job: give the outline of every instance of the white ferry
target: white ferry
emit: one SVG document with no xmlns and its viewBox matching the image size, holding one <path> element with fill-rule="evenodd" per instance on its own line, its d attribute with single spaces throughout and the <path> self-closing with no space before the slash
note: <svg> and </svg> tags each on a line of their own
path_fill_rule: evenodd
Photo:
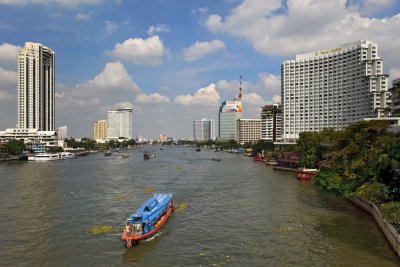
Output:
<svg viewBox="0 0 400 267">
<path fill-rule="evenodd" d="M 44 161 L 59 160 L 59 156 L 58 154 L 44 153 L 40 153 L 42 154 L 37 154 L 34 156 L 29 156 L 28 159 L 30 161 Z"/>
<path fill-rule="evenodd" d="M 71 159 L 76 157 L 76 154 L 71 152 L 60 152 L 59 155 L 59 159 Z"/>
</svg>

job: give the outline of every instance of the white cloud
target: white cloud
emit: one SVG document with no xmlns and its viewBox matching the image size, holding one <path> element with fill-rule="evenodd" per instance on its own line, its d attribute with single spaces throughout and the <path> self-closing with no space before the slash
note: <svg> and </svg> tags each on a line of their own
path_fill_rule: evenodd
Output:
<svg viewBox="0 0 400 267">
<path fill-rule="evenodd" d="M 208 7 L 203 7 L 201 8 L 193 9 L 192 8 L 191 13 L 195 15 L 199 14 L 202 15 L 208 13 L 209 9 Z"/>
<path fill-rule="evenodd" d="M 279 95 L 274 95 L 272 98 L 273 104 L 280 103 L 281 103 L 281 96 Z"/>
<path fill-rule="evenodd" d="M 21 49 L 21 47 L 6 43 L 2 43 L 4 44 L 0 45 L 0 64 L 5 63 L 13 63 L 17 64 L 19 52 Z"/>
<path fill-rule="evenodd" d="M 180 95 L 175 98 L 174 102 L 185 106 L 193 105 L 197 104 L 205 106 L 219 106 L 220 96 L 215 88 L 216 84 L 212 83 L 207 86 L 208 87 L 198 89 L 195 93 L 194 95 L 186 94 L 188 95 Z"/>
<path fill-rule="evenodd" d="M 265 103 L 264 99 L 259 95 L 253 92 L 251 93 L 243 94 L 242 101 L 247 105 L 257 106 L 259 107 Z"/>
<path fill-rule="evenodd" d="M 89 20 L 91 16 L 89 13 L 85 14 L 86 13 L 78 13 L 75 15 L 75 19 L 78 20 Z"/>
<path fill-rule="evenodd" d="M 17 84 L 17 72 L 15 71 L 8 71 L 0 67 L 0 86 L 3 87 L 8 88 L 15 87 L 15 91 L 16 90 Z"/>
<path fill-rule="evenodd" d="M 155 35 L 147 39 L 137 38 L 133 38 L 126 40 L 122 43 L 117 43 L 114 50 L 107 53 L 119 59 L 123 60 L 130 61 L 136 64 L 151 65 L 160 65 L 164 56 L 168 55 L 168 50 L 164 46 L 158 35 Z"/>
<path fill-rule="evenodd" d="M 391 87 L 391 82 L 396 79 L 399 79 L 400 77 L 400 68 L 392 68 L 391 70 L 390 68 L 389 75 L 389 83 L 390 81 L 389 87 Z"/>
<path fill-rule="evenodd" d="M 118 62 L 113 62 L 107 63 L 101 73 L 97 75 L 94 79 L 88 81 L 82 84 L 78 84 L 74 92 L 77 96 L 86 95 L 95 95 L 102 91 L 105 92 L 111 92 L 115 93 L 122 92 L 129 92 L 135 94 L 141 93 L 138 87 L 133 81 L 131 77 L 122 63 L 117 61 Z"/>
<path fill-rule="evenodd" d="M 138 103 L 142 103 L 146 104 L 151 103 L 168 103 L 172 101 L 168 98 L 168 97 L 160 95 L 159 93 L 154 93 L 149 95 L 141 94 L 140 94 L 136 96 L 136 100 Z"/>
<path fill-rule="evenodd" d="M 170 29 L 167 25 L 163 24 L 157 24 L 156 26 L 150 25 L 152 26 L 149 26 L 147 33 L 151 36 L 155 34 L 165 32 L 169 32 L 170 30 Z"/>
<path fill-rule="evenodd" d="M 188 48 L 183 50 L 183 58 L 187 61 L 193 61 L 201 58 L 209 54 L 215 53 L 221 50 L 225 50 L 225 45 L 223 41 L 218 40 L 214 40 L 210 42 L 201 42 L 197 41 L 194 45 Z"/>
<path fill-rule="evenodd" d="M 126 101 L 124 102 L 120 102 L 115 104 L 111 107 L 108 109 L 117 109 L 130 108 L 134 108 L 134 105 L 130 102 Z"/>
<path fill-rule="evenodd" d="M 107 36 L 111 34 L 116 30 L 119 28 L 118 24 L 115 23 L 111 21 L 107 20 L 105 22 L 105 31 Z"/>
<path fill-rule="evenodd" d="M 14 98 L 14 95 L 10 94 L 8 91 L 2 90 L 0 88 L 0 102 L 11 100 Z"/>
<path fill-rule="evenodd" d="M 392 33 L 400 32 L 400 14 L 391 17 L 379 18 L 371 18 L 363 16 L 352 6 L 347 6 L 347 0 L 332 0 L 328 1 L 308 0 L 287 0 L 287 12 L 281 13 L 285 1 L 277 0 L 266 1 L 250 0 L 244 0 L 225 17 L 215 14 L 210 15 L 203 23 L 210 31 L 227 33 L 247 40 L 257 52 L 267 55 L 292 56 L 299 53 L 329 48 L 358 40 L 371 40 L 378 43 L 383 56 L 390 58 L 389 67 L 400 61 L 400 54 L 396 51 L 400 42 L 400 35 Z M 373 1 L 364 1 L 365 6 L 372 6 L 379 3 L 377 0 Z M 388 5 L 391 1 L 384 0 L 383 4 Z"/>
</svg>

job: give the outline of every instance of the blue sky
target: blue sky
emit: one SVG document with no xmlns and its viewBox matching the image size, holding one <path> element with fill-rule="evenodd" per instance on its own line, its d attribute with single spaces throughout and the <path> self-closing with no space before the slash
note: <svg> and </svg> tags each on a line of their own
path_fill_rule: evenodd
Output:
<svg viewBox="0 0 400 267">
<path fill-rule="evenodd" d="M 26 41 L 38 42 L 51 48 L 56 54 L 56 126 L 68 125 L 69 136 L 77 137 L 91 137 L 92 126 L 95 121 L 106 118 L 106 110 L 117 107 L 133 107 L 133 134 L 155 139 L 162 133 L 172 137 L 183 138 L 192 137 L 192 120 L 210 118 L 218 122 L 218 109 L 222 101 L 235 97 L 239 87 L 239 77 L 243 74 L 243 118 L 258 118 L 261 105 L 280 102 L 280 64 L 285 60 L 294 58 L 296 54 L 332 48 L 361 39 L 375 41 L 379 46 L 379 55 L 384 60 L 384 72 L 389 75 L 390 80 L 400 76 L 400 0 L 394 0 L 220 0 L 147 0 L 0 0 L 0 130 L 15 127 L 17 114 L 17 60 L 18 52 Z"/>
</svg>

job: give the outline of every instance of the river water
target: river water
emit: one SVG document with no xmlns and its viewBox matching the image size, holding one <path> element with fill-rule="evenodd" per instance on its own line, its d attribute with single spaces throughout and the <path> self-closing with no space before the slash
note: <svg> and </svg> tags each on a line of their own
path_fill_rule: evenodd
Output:
<svg viewBox="0 0 400 267">
<path fill-rule="evenodd" d="M 2 162 L 0 168 L 0 266 L 399 266 L 400 262 L 371 217 L 345 200 L 324 193 L 309 182 L 298 182 L 290 172 L 273 171 L 271 167 L 242 156 L 204 149 L 200 153 L 189 147 L 155 146 L 137 149 L 129 153 L 129 158 L 106 157 L 102 154 L 54 162 Z M 156 236 L 130 249 L 126 249 L 120 239 L 120 232 L 107 232 L 101 235 L 89 233 L 93 226 L 99 225 L 104 226 L 123 227 L 125 219 L 155 192 L 172 192 L 178 208 Z M 145 161 L 142 156 L 145 149 L 158 156 Z M 218 156 L 222 161 L 211 161 Z"/>
</svg>

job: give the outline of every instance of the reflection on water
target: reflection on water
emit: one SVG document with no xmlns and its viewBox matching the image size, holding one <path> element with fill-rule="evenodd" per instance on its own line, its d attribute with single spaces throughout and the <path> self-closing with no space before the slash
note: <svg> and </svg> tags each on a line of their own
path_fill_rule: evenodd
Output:
<svg viewBox="0 0 400 267">
<path fill-rule="evenodd" d="M 370 216 L 343 199 L 323 193 L 310 183 L 299 183 L 292 173 L 273 171 L 271 167 L 242 156 L 218 152 L 221 161 L 213 161 L 215 152 L 205 149 L 197 153 L 193 148 L 164 146 L 163 150 L 157 148 L 157 156 L 145 161 L 140 150 L 131 151 L 129 158 L 109 158 L 100 154 L 69 160 L 45 163 L 25 162 L 9 162 L 0 164 L 0 230 L 0 265 L 103 266 L 139 265 L 144 266 L 291 266 L 396 266 L 400 263 Z M 173 192 L 176 204 L 176 210 L 156 236 L 130 249 L 124 247 L 120 235 L 126 218 L 155 192 Z M 87 232 L 95 226 L 99 227 L 97 235 Z"/>
</svg>

